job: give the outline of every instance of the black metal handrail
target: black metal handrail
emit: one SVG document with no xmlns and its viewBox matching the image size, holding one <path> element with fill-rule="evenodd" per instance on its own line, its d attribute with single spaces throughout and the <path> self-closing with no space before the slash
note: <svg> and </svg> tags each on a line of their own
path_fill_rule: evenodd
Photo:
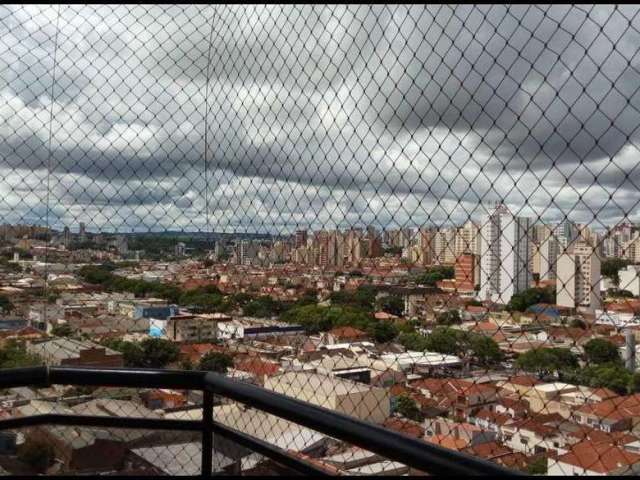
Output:
<svg viewBox="0 0 640 480">
<path fill-rule="evenodd" d="M 326 471 L 277 447 L 216 422 L 212 415 L 214 394 L 223 396 L 335 438 L 345 441 L 416 469 L 434 474 L 487 475 L 519 475 L 517 471 L 510 470 L 491 462 L 466 454 L 446 449 L 355 418 L 250 384 L 233 380 L 212 372 L 142 369 L 66 367 L 41 367 L 0 370 L 0 388 L 32 386 L 70 385 L 149 388 L 166 388 L 203 391 L 203 421 L 145 418 L 127 418 L 126 428 L 200 431 L 202 435 L 202 475 L 210 475 L 212 468 L 213 433 L 222 436 L 304 474 L 327 475 Z M 121 418 L 81 415 L 45 414 L 0 420 L 0 430 L 47 424 L 92 426 L 123 428 Z"/>
</svg>

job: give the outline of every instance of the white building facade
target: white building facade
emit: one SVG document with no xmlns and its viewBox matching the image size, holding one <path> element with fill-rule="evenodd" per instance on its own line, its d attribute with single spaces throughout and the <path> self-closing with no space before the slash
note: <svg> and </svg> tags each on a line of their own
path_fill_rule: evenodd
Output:
<svg viewBox="0 0 640 480">
<path fill-rule="evenodd" d="M 513 295 L 530 287 L 532 280 L 532 275 L 530 257 L 530 246 L 531 238 L 529 231 L 531 227 L 530 219 L 514 216 L 504 205 L 499 205 L 489 214 L 484 217 L 481 226 L 481 271 L 480 296 L 482 300 L 490 300 L 497 303 L 505 304 L 509 302 Z"/>
</svg>

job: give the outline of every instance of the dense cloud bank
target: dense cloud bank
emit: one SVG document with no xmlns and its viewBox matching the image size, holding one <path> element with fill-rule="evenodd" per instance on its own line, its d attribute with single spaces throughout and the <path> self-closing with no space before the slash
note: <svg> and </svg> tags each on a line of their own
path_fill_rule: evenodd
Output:
<svg viewBox="0 0 640 480">
<path fill-rule="evenodd" d="M 286 233 L 299 226 L 404 225 L 457 223 L 478 215 L 499 199 L 521 214 L 552 221 L 568 217 L 600 227 L 625 217 L 640 222 L 638 157 L 640 20 L 636 7 L 449 6 L 70 6 L 2 6 L 0 12 L 0 220 L 50 224 L 59 227 L 84 221 L 90 229 L 119 230 L 173 229 Z"/>
</svg>

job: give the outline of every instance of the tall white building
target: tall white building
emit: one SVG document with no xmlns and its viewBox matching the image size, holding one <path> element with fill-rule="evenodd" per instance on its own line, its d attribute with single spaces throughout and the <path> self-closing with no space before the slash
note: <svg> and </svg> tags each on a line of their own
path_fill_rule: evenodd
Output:
<svg viewBox="0 0 640 480">
<path fill-rule="evenodd" d="M 483 218 L 481 225 L 481 271 L 480 294 L 481 298 L 504 304 L 508 303 L 512 296 L 530 287 L 532 280 L 530 256 L 530 219 L 515 216 L 503 205 L 497 205 L 494 210 Z"/>
<path fill-rule="evenodd" d="M 568 247 L 567 251 L 558 257 L 557 266 L 556 297 L 556 304 L 567 307 L 591 311 L 601 308 L 600 281 L 601 275 L 600 269 L 601 261 L 597 249 L 583 241 L 578 241 Z"/>
<path fill-rule="evenodd" d="M 555 280 L 556 278 L 557 258 L 563 248 L 563 242 L 559 240 L 555 233 L 553 228 L 545 227 L 545 235 L 538 247 L 539 261 L 539 278 L 541 281 L 550 280 Z"/>
<path fill-rule="evenodd" d="M 553 233 L 558 243 L 562 248 L 564 250 L 578 238 L 579 232 L 578 225 L 567 219 L 553 226 Z"/>
<path fill-rule="evenodd" d="M 457 230 L 455 241 L 455 256 L 456 258 L 465 253 L 471 253 L 478 256 L 480 255 L 481 244 L 480 237 L 480 227 L 470 220 Z"/>
<path fill-rule="evenodd" d="M 439 264 L 451 264 L 455 263 L 455 258 L 456 228 L 441 228 L 436 233 L 434 243 L 435 254 L 434 263 Z"/>
</svg>

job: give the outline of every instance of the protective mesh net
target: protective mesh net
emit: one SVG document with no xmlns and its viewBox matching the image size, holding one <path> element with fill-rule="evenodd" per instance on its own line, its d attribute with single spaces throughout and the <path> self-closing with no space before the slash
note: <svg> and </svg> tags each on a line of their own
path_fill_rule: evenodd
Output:
<svg viewBox="0 0 640 480">
<path fill-rule="evenodd" d="M 637 6 L 363 6 L 0 6 L 0 368 L 39 364 L 156 367 L 211 370 L 397 430 L 413 437 L 534 474 L 616 474 L 640 469 L 640 375 L 636 373 L 636 337 L 640 322 L 640 237 L 638 161 L 640 19 Z M 73 471 L 92 449 L 110 448 L 113 464 L 82 464 L 81 471 L 197 472 L 187 461 L 202 451 L 198 440 L 176 436 L 129 438 L 52 428 L 3 437 L 0 466 L 9 473 Z M 214 408 L 216 421 L 276 445 L 333 473 L 421 473 L 396 462 L 240 404 L 219 398 Z M 7 418 L 54 408 L 94 411 L 99 400 L 111 415 L 131 416 L 134 404 L 164 418 L 196 417 L 203 400 L 185 392 L 139 392 L 124 401 L 93 390 L 69 404 L 61 389 L 45 393 L 24 388 L 6 390 L 2 411 Z M 220 468 L 259 474 L 283 472 L 282 468 L 251 452 L 218 447 Z"/>
</svg>

